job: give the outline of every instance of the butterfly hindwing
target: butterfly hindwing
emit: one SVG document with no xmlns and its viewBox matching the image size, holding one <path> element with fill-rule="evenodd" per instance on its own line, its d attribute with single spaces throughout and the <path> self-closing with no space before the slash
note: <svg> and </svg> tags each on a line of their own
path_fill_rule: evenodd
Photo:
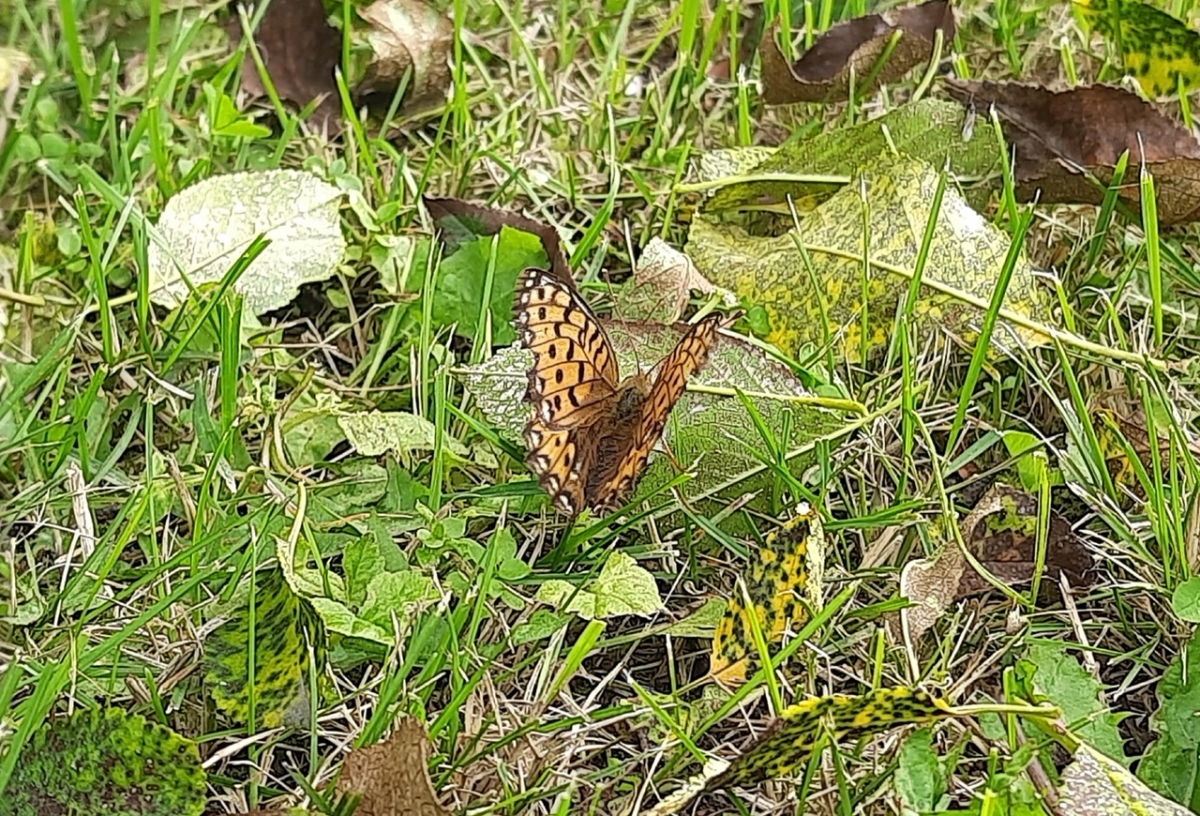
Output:
<svg viewBox="0 0 1200 816">
<path fill-rule="evenodd" d="M 659 366 L 659 371 L 642 406 L 641 413 L 632 434 L 632 444 L 618 464 L 612 476 L 598 488 L 595 500 L 598 506 L 610 506 L 634 486 L 645 466 L 650 453 L 662 435 L 672 410 L 684 391 L 689 378 L 704 365 L 716 340 L 717 332 L 723 321 L 722 316 L 714 314 L 693 325 Z"/>
</svg>

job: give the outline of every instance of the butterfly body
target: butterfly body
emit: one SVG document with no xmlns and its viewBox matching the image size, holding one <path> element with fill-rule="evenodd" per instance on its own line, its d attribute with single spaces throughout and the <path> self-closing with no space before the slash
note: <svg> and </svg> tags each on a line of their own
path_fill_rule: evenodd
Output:
<svg viewBox="0 0 1200 816">
<path fill-rule="evenodd" d="M 515 315 L 522 342 L 535 355 L 525 399 L 532 404 L 531 418 L 526 427 L 527 462 L 559 509 L 573 516 L 586 507 L 613 509 L 636 484 L 677 400 L 682 394 L 688 378 L 705 363 L 722 319 L 714 314 L 692 326 L 662 363 L 653 379 L 645 371 L 621 380 L 614 349 L 601 324 L 572 284 L 545 270 L 527 269 L 518 281 Z"/>
</svg>

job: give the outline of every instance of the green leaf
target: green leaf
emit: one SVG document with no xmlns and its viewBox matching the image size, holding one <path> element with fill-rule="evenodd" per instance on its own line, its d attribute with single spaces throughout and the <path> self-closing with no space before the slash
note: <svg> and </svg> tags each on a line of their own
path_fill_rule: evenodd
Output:
<svg viewBox="0 0 1200 816">
<path fill-rule="evenodd" d="M 348 546 L 343 555 L 343 570 L 345 574 L 347 599 L 354 604 L 361 604 L 367 598 L 367 589 L 372 577 L 384 571 L 385 567 L 384 557 L 374 535 L 362 535 Z"/>
<path fill-rule="evenodd" d="M 311 669 L 302 609 L 303 600 L 292 591 L 279 569 L 259 572 L 255 577 L 254 613 L 252 619 L 249 606 L 234 612 L 231 618 L 212 632 L 205 641 L 206 681 L 218 706 L 237 723 L 248 723 L 252 694 L 257 724 L 272 728 L 285 724 L 296 724 L 308 707 L 306 675 Z M 249 654 L 252 634 L 254 657 L 253 686 L 249 686 L 250 676 Z"/>
<path fill-rule="evenodd" d="M 545 609 L 537 609 L 531 615 L 529 621 L 516 625 L 513 629 L 510 642 L 513 647 L 527 643 L 539 641 L 548 638 L 560 630 L 570 622 L 574 616 L 570 614 L 553 612 Z"/>
<path fill-rule="evenodd" d="M 437 600 L 440 596 L 431 578 L 413 570 L 398 572 L 383 572 L 371 579 L 367 589 L 367 596 L 360 613 L 361 618 L 387 631 L 393 628 L 393 612 L 402 624 L 411 622 L 416 606 Z"/>
<path fill-rule="evenodd" d="M 361 638 L 389 646 L 393 644 L 393 639 L 383 628 L 360 618 L 346 605 L 326 597 L 313 597 L 311 601 L 313 608 L 320 617 L 328 631 L 349 637 Z"/>
<path fill-rule="evenodd" d="M 472 337 L 476 334 L 480 313 L 480 304 L 484 298 L 488 267 L 493 251 L 493 236 L 465 243 L 442 262 L 438 270 L 432 311 L 435 324 L 442 326 L 456 324 L 459 336 Z M 512 343 L 516 338 L 511 319 L 516 280 L 520 272 L 530 266 L 546 267 L 547 259 L 541 240 L 535 235 L 504 226 L 495 238 L 495 265 L 490 298 L 493 343 L 498 345 Z"/>
<path fill-rule="evenodd" d="M 1138 767 L 1138 776 L 1154 790 L 1180 803 L 1189 804 L 1195 799 L 1198 778 L 1197 755 L 1200 750 L 1200 719 L 1194 715 L 1200 708 L 1200 629 L 1196 630 L 1189 642 L 1166 669 L 1156 691 L 1160 705 L 1150 718 L 1151 727 L 1159 736 L 1147 751 Z"/>
<path fill-rule="evenodd" d="M 1195 623 L 1200 621 L 1200 577 L 1193 577 L 1177 586 L 1172 596 L 1172 608 L 1175 614 L 1183 620 Z"/>
<path fill-rule="evenodd" d="M 895 782 L 902 801 L 911 809 L 922 812 L 934 811 L 946 791 L 946 781 L 937 752 L 932 747 L 932 729 L 923 728 L 913 733 L 904 743 L 899 754 Z"/>
<path fill-rule="evenodd" d="M 1109 712 L 1098 697 L 1104 688 L 1072 655 L 1067 654 L 1065 645 L 1058 643 L 1037 643 L 1031 645 L 1026 659 L 1037 669 L 1033 679 L 1038 689 L 1062 709 L 1065 720 L 1075 733 L 1111 758 L 1125 763 L 1124 743 L 1117 726 L 1120 716 Z"/>
<path fill-rule="evenodd" d="M 573 612 L 586 619 L 607 618 L 636 614 L 647 615 L 664 609 L 654 577 L 630 556 L 621 552 L 613 552 L 606 561 L 599 575 L 589 589 L 576 592 L 575 587 L 566 581 L 551 580 L 544 583 L 537 594 L 537 600 L 561 607 L 563 612 Z"/>
<path fill-rule="evenodd" d="M 46 814 L 106 814 L 110 816 L 200 816 L 205 810 L 206 784 L 196 745 L 167 728 L 119 709 L 80 709 L 68 717 L 55 719 L 42 726 L 23 749 L 6 790 L 0 811 L 7 816 L 42 816 Z"/>
<path fill-rule="evenodd" d="M 392 412 L 370 411 L 364 413 L 341 415 L 338 421 L 347 438 L 357 451 L 364 456 L 380 456 L 391 451 L 406 454 L 415 450 L 434 450 L 437 427 L 427 419 L 406 412 Z M 470 453 L 460 441 L 444 433 L 443 438 L 445 450 L 465 461 Z"/>
</svg>

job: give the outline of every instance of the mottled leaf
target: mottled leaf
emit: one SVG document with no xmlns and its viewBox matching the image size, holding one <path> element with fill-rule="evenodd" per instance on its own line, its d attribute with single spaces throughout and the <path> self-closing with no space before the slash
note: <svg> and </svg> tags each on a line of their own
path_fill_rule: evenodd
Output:
<svg viewBox="0 0 1200 816">
<path fill-rule="evenodd" d="M 433 451 L 436 443 L 436 426 L 427 419 L 406 412 L 392 412 L 371 411 L 355 414 L 345 414 L 338 417 L 338 422 L 350 442 L 362 456 L 380 456 L 390 452 L 407 454 L 413 451 Z M 464 461 L 470 453 L 463 444 L 447 434 L 443 434 L 443 448 Z"/>
<path fill-rule="evenodd" d="M 1157 794 L 1132 775 L 1125 767 L 1084 742 L 1076 750 L 1073 761 L 1063 770 L 1056 812 L 1086 816 L 1108 814 L 1137 814 L 1141 816 L 1188 816 L 1193 812 Z"/>
<path fill-rule="evenodd" d="M 157 227 L 164 242 L 150 241 L 148 253 L 149 274 L 152 300 L 171 308 L 184 301 L 190 292 L 185 279 L 195 286 L 221 280 L 241 254 L 260 233 L 272 242 L 236 280 L 235 288 L 245 297 L 246 310 L 258 315 L 285 305 L 295 297 L 301 284 L 327 278 L 334 273 L 345 249 L 338 213 L 341 191 L 305 171 L 275 170 L 216 176 L 197 183 L 175 195 L 165 206 Z"/>
<path fill-rule="evenodd" d="M 745 577 L 745 584 L 751 605 L 748 609 L 740 592 L 736 588 L 714 635 L 710 672 L 724 684 L 739 684 L 762 664 L 752 636 L 750 615 L 753 614 L 768 646 L 778 645 L 807 619 L 804 602 L 814 609 L 820 609 L 824 553 L 823 530 L 819 514 L 808 503 L 801 503 L 793 518 L 766 537 Z"/>
<path fill-rule="evenodd" d="M 855 18 L 838 24 L 819 35 L 812 47 L 793 64 L 789 63 L 777 44 L 777 30 L 768 31 L 761 46 L 763 101 L 771 105 L 801 102 L 817 102 L 846 97 L 853 79 L 855 93 L 871 90 L 862 84 L 876 71 L 873 84 L 895 82 L 916 65 L 933 57 L 936 34 L 941 30 L 943 43 L 951 43 L 956 30 L 952 7 L 946 0 L 931 0 L 922 4 Z M 877 66 L 881 58 L 886 59 L 882 66 Z M 896 44 L 886 54 L 894 39 Z"/>
<path fill-rule="evenodd" d="M 886 347 L 893 335 L 895 310 L 909 289 L 910 277 L 891 270 L 914 270 L 938 184 L 939 172 L 917 159 L 884 157 L 862 174 L 860 182 L 846 186 L 800 221 L 798 233 L 793 227 L 777 237 L 759 237 L 738 226 L 699 215 L 693 219 L 685 251 L 713 284 L 732 289 L 740 299 L 761 305 L 768 313 L 773 331 L 767 339 L 793 355 L 807 342 L 822 346 L 828 338 L 847 361 L 855 362 Z M 986 306 L 1009 251 L 1010 238 L 973 210 L 953 188 L 947 188 L 938 212 L 921 292 L 913 312 L 913 323 L 927 331 L 946 331 L 972 343 L 984 310 L 964 300 L 965 295 Z M 1004 306 L 1031 320 L 1048 320 L 1052 313 L 1047 295 L 1040 289 L 1031 266 L 1022 254 L 1012 275 Z M 1032 346 L 1046 341 L 1043 334 L 1002 321 L 991 339 L 998 346 L 1011 345 L 1015 338 Z M 864 283 L 864 205 L 867 210 L 871 266 L 868 280 Z M 815 267 L 811 275 L 796 242 L 804 245 Z"/>
<path fill-rule="evenodd" d="M 448 816 L 451 812 L 440 803 L 428 771 L 428 762 L 432 753 L 432 747 L 423 724 L 413 717 L 401 714 L 392 733 L 381 743 L 352 750 L 346 758 L 336 786 L 337 792 L 342 795 L 361 796 L 354 816 Z"/>
<path fill-rule="evenodd" d="M 806 765 L 823 736 L 838 741 L 879 733 L 903 724 L 928 722 L 953 715 L 947 703 L 924 692 L 898 687 L 881 689 L 859 696 L 838 695 L 810 698 L 789 707 L 743 752 L 735 758 L 722 770 L 699 780 L 686 790 L 646 812 L 647 816 L 666 816 L 683 811 L 702 796 L 710 792 L 731 787 L 749 788 L 768 780 L 789 775 Z"/>
<path fill-rule="evenodd" d="M 1200 35 L 1180 20 L 1142 0 L 1075 0 L 1075 6 L 1094 28 L 1120 50 L 1126 71 L 1134 76 L 1148 97 L 1158 97 L 1176 93 L 1181 86 L 1186 89 L 1200 84 Z"/>
<path fill-rule="evenodd" d="M 702 205 L 706 213 L 751 206 L 785 205 L 789 196 L 796 201 L 801 212 L 812 208 L 804 205 L 803 199 L 822 200 L 843 187 L 840 181 L 807 181 L 806 177 L 844 177 L 846 181 L 891 149 L 937 167 L 946 166 L 961 184 L 997 176 L 1000 171 L 999 153 L 994 134 L 986 127 L 967 128 L 966 115 L 959 104 L 942 100 L 927 98 L 893 109 L 882 116 L 793 142 L 768 153 L 762 160 L 741 165 L 728 161 L 701 163 L 697 177 L 710 183 L 729 176 L 750 176 L 749 180 L 734 182 L 720 188 Z M 756 152 L 750 155 L 762 155 L 761 148 L 744 148 Z"/>
<path fill-rule="evenodd" d="M 625 320 L 654 320 L 664 323 L 672 323 L 681 320 L 692 290 L 707 295 L 719 291 L 701 275 L 687 256 L 672 247 L 660 238 L 655 237 L 645 246 L 635 268 L 633 279 L 623 285 L 616 296 L 613 308 L 614 317 Z M 731 306 L 737 302 L 731 297 L 725 304 Z"/>
<path fill-rule="evenodd" d="M 0 811 L 15 816 L 40 816 L 52 814 L 106 814 L 110 816 L 200 816 L 206 809 L 206 779 L 195 744 L 163 726 L 119 709 L 81 708 L 69 716 L 53 719 L 41 726 L 22 750 L 5 789 Z"/>
<path fill-rule="evenodd" d="M 256 574 L 253 618 L 249 606 L 239 610 L 209 635 L 205 642 L 206 681 L 217 705 L 236 723 L 248 723 L 251 695 L 258 724 L 271 728 L 303 722 L 308 709 L 308 674 L 310 670 L 308 638 L 317 634 L 313 628 L 315 617 L 301 608 L 306 602 L 294 593 L 283 578 L 281 570 L 268 570 Z M 254 656 L 253 677 L 249 661 L 252 642 Z"/>
<path fill-rule="evenodd" d="M 793 374 L 748 343 L 721 334 L 706 366 L 689 379 L 689 388 L 675 408 L 665 434 L 665 444 L 694 477 L 678 490 L 693 501 L 708 491 L 716 491 L 708 507 L 724 506 L 730 500 L 761 490 L 750 506 L 769 511 L 771 475 L 764 470 L 760 456 L 764 443 L 741 401 L 734 396 L 699 392 L 698 388 L 742 389 L 748 393 L 777 441 L 790 449 L 801 446 L 819 436 L 835 432 L 843 424 L 836 413 L 814 404 L 817 398 Z M 530 409 L 523 400 L 533 355 L 515 346 L 501 350 L 486 362 L 466 369 L 466 384 L 484 418 L 508 438 L 519 443 Z M 613 342 L 623 375 L 652 366 L 672 349 L 682 333 L 680 327 L 649 323 L 602 321 Z M 635 495 L 646 497 L 678 476 L 670 458 L 654 453 Z M 809 460 L 799 455 L 790 461 L 798 474 Z M 749 472 L 752 476 L 738 481 L 739 475 Z M 790 441 L 784 435 L 789 427 L 792 434 Z"/>
</svg>

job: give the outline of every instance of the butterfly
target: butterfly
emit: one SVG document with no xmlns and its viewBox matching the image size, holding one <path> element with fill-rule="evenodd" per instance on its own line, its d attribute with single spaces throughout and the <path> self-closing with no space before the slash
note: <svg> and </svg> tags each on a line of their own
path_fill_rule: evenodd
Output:
<svg viewBox="0 0 1200 816">
<path fill-rule="evenodd" d="M 586 507 L 612 511 L 635 485 L 689 377 L 705 364 L 724 318 L 713 314 L 693 325 L 659 366 L 656 377 L 642 371 L 622 381 L 612 343 L 598 319 L 571 282 L 543 269 L 529 268 L 518 279 L 514 315 L 523 345 L 535 354 L 525 398 L 533 407 L 525 432 L 528 464 L 558 509 L 574 517 Z"/>
</svg>

